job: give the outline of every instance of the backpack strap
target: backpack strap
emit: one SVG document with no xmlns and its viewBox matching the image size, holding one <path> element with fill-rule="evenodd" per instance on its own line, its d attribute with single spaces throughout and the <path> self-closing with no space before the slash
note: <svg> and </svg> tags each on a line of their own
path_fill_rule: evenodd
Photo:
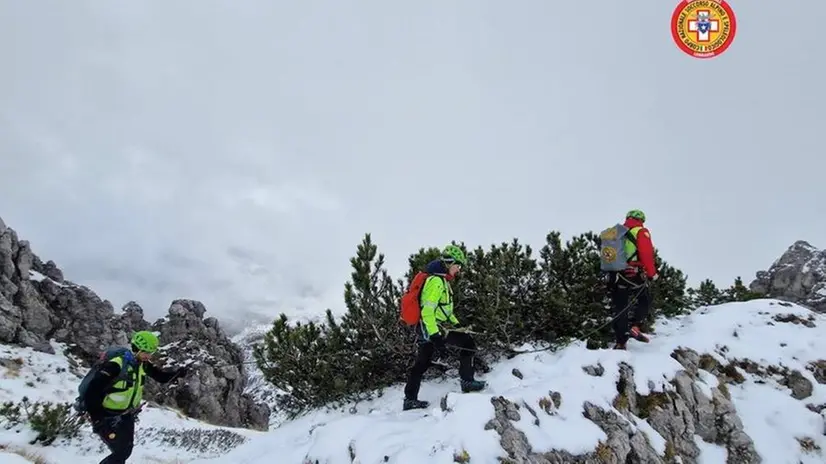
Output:
<svg viewBox="0 0 826 464">
<path fill-rule="evenodd" d="M 126 391 L 132 387 L 134 383 L 132 377 L 128 373 L 129 366 L 133 364 L 123 356 L 121 356 L 120 370 L 117 376 L 114 377 L 108 384 L 105 390 L 108 393 L 117 393 Z M 125 388 L 114 388 L 113 385 L 122 380 L 126 382 Z M 112 362 L 110 360 L 105 362 Z"/>
<path fill-rule="evenodd" d="M 452 302 L 452 290 L 447 282 L 444 276 L 439 274 L 429 274 L 419 291 L 419 306 L 422 307 L 421 300 L 421 296 L 428 279 L 431 277 L 436 277 L 441 279 L 444 287 L 448 289 L 449 297 Z M 437 309 L 440 310 L 446 319 L 449 319 L 449 317 L 446 313 L 440 300 L 437 304 Z"/>
<path fill-rule="evenodd" d="M 631 229 L 628 229 L 625 234 L 625 238 L 629 240 L 634 246 L 634 253 L 630 256 L 628 258 L 629 261 L 633 261 L 639 259 L 638 254 L 638 247 L 636 238 L 635 238 L 631 232 Z"/>
</svg>

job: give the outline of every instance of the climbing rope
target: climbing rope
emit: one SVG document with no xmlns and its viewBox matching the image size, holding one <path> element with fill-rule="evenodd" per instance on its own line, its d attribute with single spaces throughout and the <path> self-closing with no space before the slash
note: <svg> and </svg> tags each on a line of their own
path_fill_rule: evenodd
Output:
<svg viewBox="0 0 826 464">
<path fill-rule="evenodd" d="M 584 336 L 575 339 L 585 341 L 608 325 L 612 323 L 634 306 L 642 292 L 648 287 L 647 283 L 639 285 L 639 289 L 634 294 L 627 305 L 610 319 L 596 328 L 591 330 Z M 527 354 L 554 350 L 555 346 L 526 350 L 508 350 L 508 360 L 520 354 Z"/>
</svg>

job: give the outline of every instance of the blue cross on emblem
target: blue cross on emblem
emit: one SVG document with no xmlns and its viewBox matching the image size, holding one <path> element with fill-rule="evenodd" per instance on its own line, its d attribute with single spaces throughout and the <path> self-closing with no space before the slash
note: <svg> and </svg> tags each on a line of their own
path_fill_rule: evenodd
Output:
<svg viewBox="0 0 826 464">
<path fill-rule="evenodd" d="M 704 34 L 709 32 L 711 27 L 711 23 L 709 19 L 709 14 L 704 12 L 698 13 L 697 20 L 697 27 L 699 32 Z"/>
</svg>

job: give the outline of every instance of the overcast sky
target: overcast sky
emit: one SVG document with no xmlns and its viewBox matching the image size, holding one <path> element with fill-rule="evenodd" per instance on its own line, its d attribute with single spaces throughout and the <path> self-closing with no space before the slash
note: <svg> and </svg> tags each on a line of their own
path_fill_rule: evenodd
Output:
<svg viewBox="0 0 826 464">
<path fill-rule="evenodd" d="M 31 243 L 43 260 L 54 259 L 71 280 L 88 285 L 119 307 L 132 298 L 143 305 L 150 319 L 162 316 L 176 296 L 200 299 L 222 320 L 342 309 L 343 282 L 349 278 L 349 261 L 364 233 L 371 231 L 397 277 L 404 272 L 409 254 L 422 246 L 441 246 L 453 239 L 484 247 L 516 237 L 539 248 L 550 229 L 568 236 L 614 224 L 630 207 L 646 210 L 653 239 L 664 259 L 685 271 L 693 284 L 707 276 L 726 286 L 739 274 L 748 282 L 798 238 L 826 248 L 826 191 L 823 135 L 826 128 L 826 60 L 818 33 L 826 4 L 809 0 L 788 8 L 768 8 L 761 2 L 735 1 L 738 35 L 728 51 L 713 60 L 698 60 L 678 51 L 668 27 L 676 1 L 599 2 L 511 1 L 175 1 L 1 1 L 0 13 L 0 217 Z"/>
</svg>

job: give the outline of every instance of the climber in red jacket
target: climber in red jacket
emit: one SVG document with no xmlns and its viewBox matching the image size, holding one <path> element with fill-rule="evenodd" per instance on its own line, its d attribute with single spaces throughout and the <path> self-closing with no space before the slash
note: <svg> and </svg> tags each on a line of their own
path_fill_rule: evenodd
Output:
<svg viewBox="0 0 826 464">
<path fill-rule="evenodd" d="M 626 253 L 629 257 L 625 271 L 610 273 L 608 280 L 608 284 L 615 316 L 613 327 L 616 339 L 615 349 L 625 349 L 629 337 L 647 343 L 650 339 L 640 331 L 640 327 L 650 311 L 651 297 L 648 285 L 649 281 L 657 280 L 658 276 L 654 256 L 654 249 L 649 230 L 644 226 L 645 214 L 639 210 L 632 210 L 627 213 L 624 226 L 630 229 L 626 245 Z"/>
<path fill-rule="evenodd" d="M 645 216 L 643 212 L 638 210 L 631 210 L 623 225 L 630 229 L 630 234 L 636 238 L 636 260 L 632 259 L 628 261 L 629 267 L 624 274 L 631 279 L 642 277 L 642 272 L 649 280 L 655 280 L 658 276 L 655 263 L 654 254 L 654 249 L 649 230 L 644 226 Z"/>
</svg>

